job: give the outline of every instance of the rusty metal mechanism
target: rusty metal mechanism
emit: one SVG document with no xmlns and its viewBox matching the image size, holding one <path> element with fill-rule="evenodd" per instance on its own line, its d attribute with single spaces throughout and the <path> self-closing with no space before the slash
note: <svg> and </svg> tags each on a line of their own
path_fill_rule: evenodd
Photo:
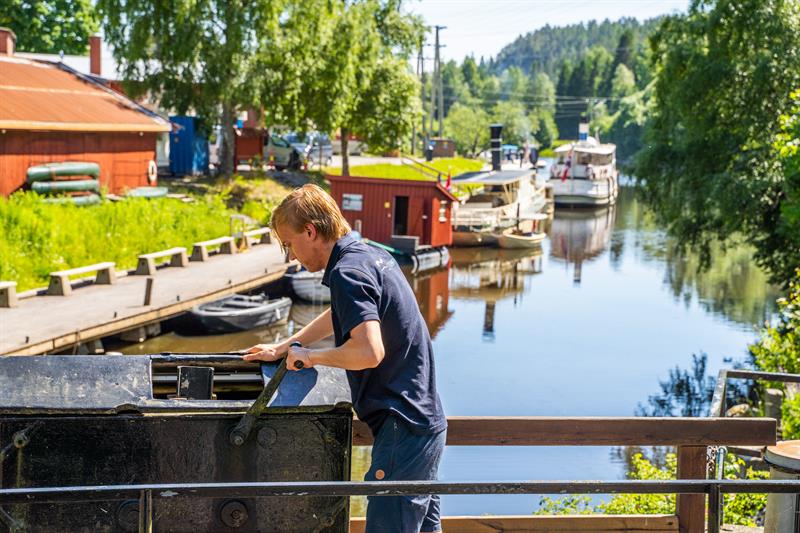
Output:
<svg viewBox="0 0 800 533">
<path fill-rule="evenodd" d="M 26 491 L 63 485 L 113 485 L 167 483 L 229 483 L 284 482 L 303 480 L 346 481 L 350 479 L 352 412 L 345 372 L 321 367 L 286 374 L 270 406 L 253 419 L 252 431 L 256 436 L 232 447 L 228 437 L 261 389 L 281 368 L 275 363 L 253 364 L 231 354 L 183 355 L 0 357 L 0 458 L 0 490 L 19 489 Z M 188 498 L 142 490 L 119 495 L 105 495 L 98 500 L 74 495 L 66 500 L 34 504 L 25 500 L 5 503 L 0 510 L 0 533 L 25 530 L 45 533 L 86 531 L 99 532 L 162 531 L 179 532 L 348 531 L 347 497 L 262 497 L 255 495 L 213 494 Z M 180 392 L 178 398 L 168 399 L 170 382 L 173 394 Z"/>
</svg>

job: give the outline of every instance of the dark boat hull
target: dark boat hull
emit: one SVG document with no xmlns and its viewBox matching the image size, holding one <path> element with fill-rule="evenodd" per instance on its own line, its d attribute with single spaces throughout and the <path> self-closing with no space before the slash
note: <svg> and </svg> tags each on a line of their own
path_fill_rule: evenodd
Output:
<svg viewBox="0 0 800 533">
<path fill-rule="evenodd" d="M 226 310 L 225 299 L 192 309 L 189 313 L 190 318 L 208 333 L 225 333 L 241 331 L 268 326 L 286 321 L 291 308 L 291 301 L 288 297 L 275 300 L 271 300 L 262 305 L 241 309 L 231 308 Z"/>
</svg>

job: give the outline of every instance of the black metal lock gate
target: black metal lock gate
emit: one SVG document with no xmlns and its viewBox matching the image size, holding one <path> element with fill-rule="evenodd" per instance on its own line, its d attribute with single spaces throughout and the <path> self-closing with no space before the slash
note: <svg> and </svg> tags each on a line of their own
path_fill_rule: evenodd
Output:
<svg viewBox="0 0 800 533">
<path fill-rule="evenodd" d="M 287 376 L 268 413 L 259 418 L 248 441 L 243 446 L 231 446 L 229 433 L 252 400 L 175 400 L 154 398 L 153 383 L 163 382 L 164 370 L 179 364 L 213 365 L 240 382 L 248 369 L 258 374 L 258 365 L 242 365 L 239 359 L 225 356 L 0 356 L 0 480 L 3 488 L 122 484 L 257 481 L 338 481 L 350 479 L 352 416 L 344 373 L 331 369 L 309 369 Z M 65 532 L 137 532 L 142 523 L 152 523 L 152 531 L 185 532 L 301 532 L 316 531 L 347 532 L 349 525 L 348 498 L 320 497 L 211 498 L 182 496 L 173 498 L 156 498 L 149 502 L 137 500 L 20 505 L 0 507 L 0 531 Z M 264 377 L 274 371 L 274 366 L 263 365 Z"/>
</svg>

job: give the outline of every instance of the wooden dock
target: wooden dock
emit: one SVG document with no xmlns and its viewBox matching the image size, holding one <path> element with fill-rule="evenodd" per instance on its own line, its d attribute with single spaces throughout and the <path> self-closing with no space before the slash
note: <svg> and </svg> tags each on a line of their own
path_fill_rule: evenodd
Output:
<svg viewBox="0 0 800 533">
<path fill-rule="evenodd" d="M 181 313 L 196 305 L 234 293 L 252 289 L 281 278 L 289 265 L 285 263 L 283 254 L 278 244 L 262 244 L 235 255 L 217 254 L 202 262 L 190 262 L 189 266 L 181 268 L 171 267 L 159 269 L 154 276 L 150 305 L 144 305 L 147 275 L 128 275 L 120 278 L 113 285 L 90 285 L 74 289 L 70 296 L 41 295 L 20 299 L 17 307 L 0 309 L 0 354 L 8 355 L 25 354 L 41 354 L 63 350 L 75 345 L 160 321 Z"/>
</svg>

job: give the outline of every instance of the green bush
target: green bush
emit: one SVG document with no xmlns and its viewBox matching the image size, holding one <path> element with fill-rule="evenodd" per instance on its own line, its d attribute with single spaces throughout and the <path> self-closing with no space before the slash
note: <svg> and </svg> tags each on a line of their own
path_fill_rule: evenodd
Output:
<svg viewBox="0 0 800 533">
<path fill-rule="evenodd" d="M 596 508 L 596 512 L 607 514 L 675 514 L 675 502 L 676 498 L 674 494 L 621 494 L 615 496 L 608 502 L 599 504 Z M 628 475 L 629 479 L 640 480 L 668 480 L 676 478 L 677 462 L 675 453 L 667 454 L 665 467 L 659 468 L 641 454 L 637 453 L 632 458 L 632 469 Z"/>
<path fill-rule="evenodd" d="M 778 300 L 778 318 L 774 322 L 766 324 L 760 333 L 760 340 L 748 348 L 753 356 L 757 367 L 762 371 L 792 373 L 800 373 L 800 270 L 798 270 L 795 280 L 790 283 L 787 297 Z M 786 399 L 783 404 L 782 420 L 785 439 L 800 439 L 800 395 L 795 394 L 782 383 L 772 383 L 773 387 L 782 389 L 786 394 Z"/>
<path fill-rule="evenodd" d="M 570 495 L 555 499 L 548 497 L 542 497 L 539 502 L 540 508 L 533 514 L 542 515 L 548 514 L 565 515 L 598 513 L 611 515 L 624 514 L 674 514 L 676 510 L 676 496 L 672 494 L 620 494 L 614 496 L 607 502 L 592 506 L 590 497 L 583 495 Z M 726 494 L 724 498 L 724 523 L 733 525 L 756 526 L 755 518 L 766 504 L 766 494 Z M 631 470 L 628 475 L 629 479 L 640 480 L 667 480 L 676 479 L 677 465 L 676 455 L 672 452 L 666 455 L 664 467 L 658 467 L 640 453 L 635 453 L 631 460 Z M 751 468 L 745 469 L 745 462 L 728 453 L 724 467 L 724 478 L 729 479 L 739 479 L 744 468 L 744 479 L 764 479 L 768 477 L 768 472 L 756 471 Z"/>
</svg>

